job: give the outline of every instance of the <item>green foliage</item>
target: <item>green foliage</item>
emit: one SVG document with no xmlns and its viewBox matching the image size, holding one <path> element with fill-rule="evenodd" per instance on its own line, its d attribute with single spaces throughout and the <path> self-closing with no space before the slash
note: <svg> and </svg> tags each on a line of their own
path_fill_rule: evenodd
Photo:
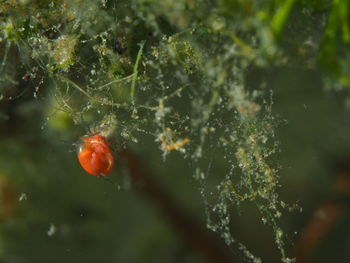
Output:
<svg viewBox="0 0 350 263">
<path fill-rule="evenodd" d="M 348 86 L 350 83 L 350 78 L 349 73 L 350 66 L 348 61 L 350 42 L 349 24 L 350 18 L 350 1 L 333 1 L 324 34 L 322 56 L 321 58 L 328 70 L 332 72 L 334 76 L 338 78 L 343 85 Z M 343 55 L 344 59 L 337 59 Z"/>
</svg>

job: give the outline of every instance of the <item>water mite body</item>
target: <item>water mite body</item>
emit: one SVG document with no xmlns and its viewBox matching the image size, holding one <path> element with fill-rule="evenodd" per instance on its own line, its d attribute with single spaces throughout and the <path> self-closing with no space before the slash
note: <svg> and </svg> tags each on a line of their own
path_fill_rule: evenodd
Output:
<svg viewBox="0 0 350 263">
<path fill-rule="evenodd" d="M 85 171 L 92 175 L 97 176 L 106 176 L 112 171 L 114 164 L 114 159 L 113 155 L 106 138 L 100 134 L 97 134 L 90 137 L 83 137 L 80 145 L 78 151 L 78 159 L 80 164 Z"/>
</svg>

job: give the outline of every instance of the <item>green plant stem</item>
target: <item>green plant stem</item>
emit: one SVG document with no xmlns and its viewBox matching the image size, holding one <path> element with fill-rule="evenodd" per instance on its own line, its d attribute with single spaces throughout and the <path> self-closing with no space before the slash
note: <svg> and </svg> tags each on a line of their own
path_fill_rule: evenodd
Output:
<svg viewBox="0 0 350 263">
<path fill-rule="evenodd" d="M 139 51 L 138 52 L 135 64 L 134 63 L 133 75 L 131 87 L 131 96 L 132 104 L 135 108 L 135 88 L 138 75 L 138 66 L 142 56 L 143 50 L 143 49 L 145 42 L 141 42 Z"/>
</svg>

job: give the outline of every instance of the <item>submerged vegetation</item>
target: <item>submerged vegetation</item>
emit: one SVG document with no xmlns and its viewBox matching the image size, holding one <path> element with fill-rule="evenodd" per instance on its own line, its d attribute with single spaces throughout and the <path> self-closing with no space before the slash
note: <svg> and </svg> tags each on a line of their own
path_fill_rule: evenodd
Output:
<svg viewBox="0 0 350 263">
<path fill-rule="evenodd" d="M 289 234 L 282 229 L 280 221 L 283 214 L 301 210 L 297 204 L 288 204 L 279 198 L 279 191 L 289 191 L 280 183 L 279 140 L 275 130 L 285 121 L 274 113 L 274 91 L 263 76 L 265 72 L 278 67 L 301 67 L 307 70 L 320 69 L 324 74 L 324 80 L 330 89 L 346 91 L 350 83 L 350 10 L 349 1 L 297 1 L 293 0 L 239 1 L 200 1 L 182 0 L 148 1 L 144 0 L 120 1 L 107 0 L 103 1 L 58 0 L 48 1 L 6 1 L 1 1 L 0 14 L 1 41 L 0 94 L 2 102 L 37 101 L 34 111 L 40 114 L 41 131 L 51 131 L 55 137 L 74 142 L 87 126 L 93 127 L 93 132 L 107 131 L 116 154 L 123 149 L 132 149 L 142 156 L 147 156 L 150 147 L 154 147 L 165 165 L 172 155 L 181 154 L 181 162 L 189 167 L 186 176 L 194 178 L 204 205 L 207 228 L 217 233 L 238 256 L 248 262 L 262 262 L 259 256 L 233 234 L 231 218 L 233 213 L 244 213 L 245 206 L 253 205 L 259 214 L 260 221 L 271 229 L 282 262 L 294 262 L 287 254 L 286 243 Z M 0 116 L 3 126 L 11 114 L 5 111 Z M 22 111 L 31 111 L 28 103 Z M 253 80 L 260 74 L 260 81 Z M 117 173 L 126 173 L 120 168 Z"/>
</svg>

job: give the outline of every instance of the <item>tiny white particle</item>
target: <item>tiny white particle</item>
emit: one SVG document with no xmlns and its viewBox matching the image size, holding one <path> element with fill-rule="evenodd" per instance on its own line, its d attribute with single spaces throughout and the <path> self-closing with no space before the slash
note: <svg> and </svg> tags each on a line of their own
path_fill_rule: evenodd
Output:
<svg viewBox="0 0 350 263">
<path fill-rule="evenodd" d="M 51 224 L 49 230 L 48 229 L 47 234 L 49 237 L 55 234 L 56 232 L 56 228 L 54 224 Z"/>
</svg>

